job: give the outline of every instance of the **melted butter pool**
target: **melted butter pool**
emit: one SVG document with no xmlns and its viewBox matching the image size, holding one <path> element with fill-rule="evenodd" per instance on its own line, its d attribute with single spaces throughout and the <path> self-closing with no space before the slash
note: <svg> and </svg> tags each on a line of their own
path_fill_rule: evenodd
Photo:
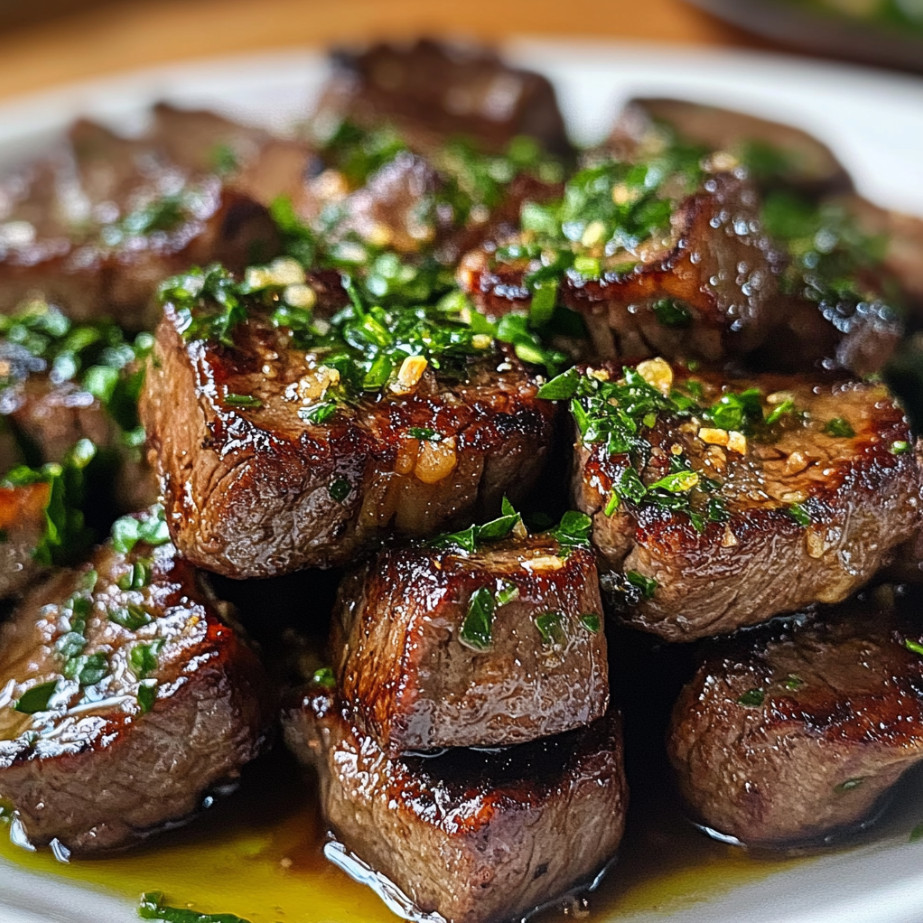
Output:
<svg viewBox="0 0 923 923">
<path fill-rule="evenodd" d="M 161 890 L 173 906 L 189 906 L 203 912 L 234 913 L 254 923 L 390 923 L 396 919 L 367 887 L 360 886 L 322 857 L 323 830 L 310 786 L 287 760 L 275 759 L 261 772 L 250 774 L 239 792 L 214 807 L 190 826 L 155 837 L 147 846 L 107 858 L 60 863 L 46 850 L 32 854 L 12 844 L 4 831 L 0 831 L 0 857 L 28 869 L 121 895 L 136 904 L 142 891 Z M 713 842 L 686 824 L 669 801 L 636 786 L 630 822 L 618 864 L 611 870 L 598 891 L 589 897 L 590 921 L 600 921 L 646 911 L 670 912 L 781 870 L 796 860 L 757 860 L 732 847 Z M 556 923 L 565 919 L 561 912 L 544 912 L 541 923 Z"/>
</svg>

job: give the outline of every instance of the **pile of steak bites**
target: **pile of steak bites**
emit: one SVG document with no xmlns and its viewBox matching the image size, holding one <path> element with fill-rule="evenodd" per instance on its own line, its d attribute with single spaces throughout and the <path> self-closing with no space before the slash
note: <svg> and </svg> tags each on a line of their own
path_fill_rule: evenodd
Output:
<svg viewBox="0 0 923 923">
<path fill-rule="evenodd" d="M 801 131 L 715 108 L 660 98 L 631 101 L 598 148 L 574 150 L 547 79 L 509 66 L 488 52 L 422 43 L 340 54 L 307 128 L 282 138 L 208 113 L 157 106 L 143 137 L 79 121 L 61 145 L 0 179 L 0 592 L 7 601 L 0 637 L 0 792 L 21 837 L 65 855 L 120 849 L 191 816 L 279 738 L 313 771 L 333 860 L 378 885 L 412 917 L 478 923 L 515 918 L 593 881 L 617 854 L 628 807 L 621 721 L 638 723 L 620 671 L 641 637 L 695 662 L 672 712 L 662 753 L 696 822 L 747 847 L 786 848 L 828 842 L 872 817 L 899 776 L 923 758 L 923 627 L 902 602 L 919 572 L 923 471 L 911 426 L 888 381 L 914 399 L 915 331 L 923 325 L 923 223 L 864 202 L 829 149 Z M 282 626 L 273 578 L 299 573 L 307 589 Z M 318 569 L 335 569 L 340 586 L 332 611 L 319 611 Z M 290 631 L 324 632 L 327 646 L 306 655 Z"/>
</svg>

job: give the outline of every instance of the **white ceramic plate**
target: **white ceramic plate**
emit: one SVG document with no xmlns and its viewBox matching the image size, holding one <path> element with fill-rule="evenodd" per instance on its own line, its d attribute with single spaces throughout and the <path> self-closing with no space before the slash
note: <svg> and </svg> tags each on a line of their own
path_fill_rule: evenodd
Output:
<svg viewBox="0 0 923 923">
<path fill-rule="evenodd" d="M 793 57 L 606 44 L 568 44 L 521 41 L 509 47 L 510 56 L 551 76 L 577 139 L 589 142 L 602 137 L 623 99 L 636 94 L 675 95 L 732 106 L 802 126 L 827 141 L 854 174 L 862 191 L 883 204 L 923 215 L 923 80 L 844 66 L 809 63 Z M 141 125 L 146 105 L 163 98 L 187 106 L 210 106 L 243 119 L 278 125 L 303 116 L 325 73 L 323 60 L 307 52 L 255 56 L 159 69 L 65 88 L 0 105 L 0 162 L 10 163 L 38 149 L 77 115 L 90 115 L 127 129 Z M 923 797 L 912 800 L 905 791 L 906 804 L 874 844 L 823 857 L 714 897 L 664 912 L 656 908 L 619 917 L 619 923 L 917 923 L 923 920 L 923 842 L 908 843 L 908 831 L 923 818 Z M 75 884 L 25 871 L 0 860 L 0 923 L 125 923 L 138 919 L 128 901 Z"/>
</svg>

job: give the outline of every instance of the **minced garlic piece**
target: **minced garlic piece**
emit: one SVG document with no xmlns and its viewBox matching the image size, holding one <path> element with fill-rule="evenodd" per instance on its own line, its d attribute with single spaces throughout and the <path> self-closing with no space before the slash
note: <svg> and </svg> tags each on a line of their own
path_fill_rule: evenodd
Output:
<svg viewBox="0 0 923 923">
<path fill-rule="evenodd" d="M 428 366 L 427 358 L 420 356 L 410 356 L 403 361 L 392 389 L 399 393 L 410 391 L 418 384 Z"/>
<path fill-rule="evenodd" d="M 643 361 L 637 365 L 636 370 L 648 384 L 660 391 L 665 396 L 670 393 L 673 383 L 673 371 L 670 365 L 663 359 L 659 357 Z"/>
<path fill-rule="evenodd" d="M 289 285 L 283 290 L 283 298 L 285 302 L 293 307 L 308 310 L 312 309 L 315 305 L 317 300 L 317 295 L 313 288 L 306 284 L 300 283 Z"/>
<path fill-rule="evenodd" d="M 522 566 L 533 571 L 552 571 L 561 569 L 564 565 L 563 561 L 559 556 L 545 555 L 522 561 Z"/>
<path fill-rule="evenodd" d="M 747 439 L 742 433 L 733 430 L 728 432 L 727 447 L 728 449 L 741 455 L 746 455 L 748 446 Z"/>
<path fill-rule="evenodd" d="M 705 427 L 698 429 L 698 438 L 707 444 L 711 445 L 728 446 L 730 434 L 727 430 Z"/>
<path fill-rule="evenodd" d="M 583 247 L 590 248 L 602 243 L 606 229 L 605 224 L 601 221 L 597 219 L 590 222 L 585 229 L 580 241 Z"/>
</svg>

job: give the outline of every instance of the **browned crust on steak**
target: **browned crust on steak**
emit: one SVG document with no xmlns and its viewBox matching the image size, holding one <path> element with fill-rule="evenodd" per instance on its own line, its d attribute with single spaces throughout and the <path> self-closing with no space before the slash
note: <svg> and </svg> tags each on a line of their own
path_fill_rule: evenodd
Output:
<svg viewBox="0 0 923 923">
<path fill-rule="evenodd" d="M 404 751 L 457 747 L 509 745 L 559 733 L 588 724 L 605 713 L 609 699 L 606 647 L 594 552 L 581 548 L 565 552 L 552 538 L 536 537 L 507 541 L 471 554 L 420 548 L 384 552 L 342 585 L 334 620 L 333 656 L 338 664 L 339 688 L 356 721 L 392 756 Z M 494 611 L 489 649 L 480 651 L 463 642 L 460 636 L 472 594 L 484 586 L 491 592 L 515 587 L 517 597 Z M 561 615 L 551 641 L 544 639 L 535 620 L 552 611 Z M 580 622 L 587 613 L 597 616 L 596 631 Z"/>
<path fill-rule="evenodd" d="M 354 854 L 390 879 L 422 912 L 437 913 L 451 923 L 482 923 L 506 919 L 541 904 L 598 871 L 617 849 L 624 827 L 627 793 L 623 769 L 620 719 L 615 711 L 581 731 L 491 754 L 460 750 L 436 759 L 407 758 L 388 760 L 374 742 L 353 729 L 330 694 L 307 694 L 301 708 L 286 714 L 286 742 L 304 761 L 318 769 L 323 815 L 335 834 Z"/>
<path fill-rule="evenodd" d="M 129 329 L 152 329 L 159 319 L 160 309 L 153 296 L 163 279 L 189 267 L 217 261 L 236 271 L 278 254 L 279 236 L 266 208 L 241 193 L 222 187 L 217 180 L 208 180 L 200 188 L 201 202 L 197 216 L 168 232 L 158 232 L 130 237 L 130 245 L 111 248 L 97 242 L 83 243 L 63 237 L 39 238 L 32 244 L 0 254 L 0 310 L 11 313 L 28 297 L 39 296 L 62 307 L 75 322 L 110 316 Z"/>
<path fill-rule="evenodd" d="M 923 760 L 923 657 L 905 647 L 905 640 L 920 645 L 920 630 L 898 625 L 891 614 L 864 603 L 839 613 L 823 613 L 823 621 L 748 635 L 709 654 L 674 707 L 667 747 L 682 791 L 693 813 L 710 828 L 750 846 L 780 847 L 825 841 L 871 819 L 883 796 L 909 767 Z"/>
<path fill-rule="evenodd" d="M 263 671 L 252 651 L 218 618 L 219 604 L 200 588 L 195 570 L 168 544 L 153 550 L 142 543 L 127 557 L 105 546 L 79 571 L 61 571 L 26 597 L 0 634 L 0 795 L 12 803 L 27 836 L 37 846 L 56 840 L 69 850 L 84 853 L 120 847 L 196 812 L 209 791 L 236 778 L 241 767 L 258 754 L 263 744 L 271 706 Z M 64 600 L 80 588 L 92 567 L 98 573 L 84 654 L 105 653 L 110 672 L 92 688 L 98 706 L 82 700 L 77 681 L 61 679 L 62 660 L 54 645 L 69 629 L 62 617 Z M 131 652 L 139 643 L 165 641 L 150 677 L 156 681 L 154 706 L 145 714 L 137 700 L 141 679 L 131 667 Z M 55 680 L 60 681 L 52 709 L 32 715 L 15 712 L 11 706 L 27 689 Z M 146 590 L 120 590 L 116 582 L 142 555 L 152 558 L 152 579 Z M 129 631 L 109 619 L 106 612 L 134 603 L 153 616 L 150 624 Z"/>
<path fill-rule="evenodd" d="M 703 189 L 680 201 L 674 213 L 668 242 L 641 255 L 636 267 L 624 272 L 606 272 L 597 281 L 567 274 L 562 281 L 559 296 L 564 305 L 584 315 L 597 357 L 611 359 L 641 358 L 660 354 L 669 358 L 696 357 L 714 361 L 747 352 L 761 343 L 772 325 L 771 308 L 777 289 L 774 267 L 778 258 L 759 226 L 756 193 L 745 181 L 732 174 L 717 174 L 706 179 Z M 516 262 L 497 266 L 489 249 L 470 252 L 459 266 L 458 281 L 484 313 L 496 315 L 527 306 L 531 297 L 523 279 L 534 267 Z M 667 327 L 658 320 L 653 306 L 663 298 L 677 299 L 690 312 L 690 324 L 681 328 Z"/>
<path fill-rule="evenodd" d="M 181 339 L 177 314 L 168 306 L 160 328 L 140 405 L 149 440 L 149 459 L 160 475 L 171 533 L 182 552 L 197 565 L 234 577 L 270 576 L 308 567 L 347 563 L 364 544 L 389 531 L 420 537 L 493 513 L 505 492 L 514 500 L 524 494 L 541 470 L 551 434 L 553 407 L 536 397 L 537 382 L 511 354 L 494 357 L 507 371 L 495 371 L 487 359 L 470 366 L 468 382 L 442 382 L 429 368 L 413 394 L 365 400 L 338 412 L 325 424 L 308 424 L 298 416 L 299 402 L 285 396 L 310 371 L 304 353 L 286 347 L 281 334 L 256 317 L 238 327 L 236 349 Z M 263 405 L 258 409 L 229 408 L 223 400 L 228 392 L 255 396 Z M 408 436 L 409 427 L 431 427 L 446 438 L 436 445 Z M 330 495 L 336 481 L 349 489 L 342 501 Z M 272 378 L 261 372 L 265 361 L 272 367 Z"/>
<path fill-rule="evenodd" d="M 424 39 L 405 44 L 378 43 L 361 51 L 343 50 L 333 53 L 334 74 L 322 94 L 315 117 L 327 119 L 346 119 L 367 127 L 395 124 L 413 148 L 424 154 L 459 136 L 470 139 L 482 150 L 500 153 L 518 135 L 534 137 L 550 152 L 566 153 L 571 150 L 553 87 L 546 77 L 534 72 L 510 67 L 493 53 L 482 48 L 446 44 Z"/>
<path fill-rule="evenodd" d="M 649 436 L 661 459 L 646 475 L 651 480 L 663 474 L 672 444 L 684 446 L 695 470 L 722 483 L 716 494 L 725 502 L 729 516 L 727 522 L 708 522 L 699 533 L 686 515 L 647 503 L 606 516 L 605 506 L 628 461 L 625 455 L 609 456 L 601 444 L 578 447 L 573 494 L 578 507 L 593 517 L 593 539 L 609 570 L 634 571 L 658 583 L 652 598 L 634 605 L 625 616 L 630 624 L 676 642 L 726 632 L 817 602 L 838 603 L 868 580 L 888 560 L 890 551 L 917 533 L 920 523 L 921 467 L 912 450 L 913 438 L 901 408 L 883 385 L 773 375 L 738 381 L 677 370 L 677 382 L 693 378 L 703 383 L 710 403 L 726 388 L 736 392 L 755 386 L 765 395 L 791 396 L 798 410 L 810 413 L 810 422 L 783 427 L 774 443 L 748 442 L 746 455 L 706 444 L 697 436 L 698 424 L 660 421 Z M 826 423 L 844 417 L 856 432 L 853 437 L 835 437 L 823 431 Z M 797 502 L 811 524 L 801 525 L 789 510 Z M 892 446 L 904 444 L 909 450 L 894 452 Z"/>
</svg>

